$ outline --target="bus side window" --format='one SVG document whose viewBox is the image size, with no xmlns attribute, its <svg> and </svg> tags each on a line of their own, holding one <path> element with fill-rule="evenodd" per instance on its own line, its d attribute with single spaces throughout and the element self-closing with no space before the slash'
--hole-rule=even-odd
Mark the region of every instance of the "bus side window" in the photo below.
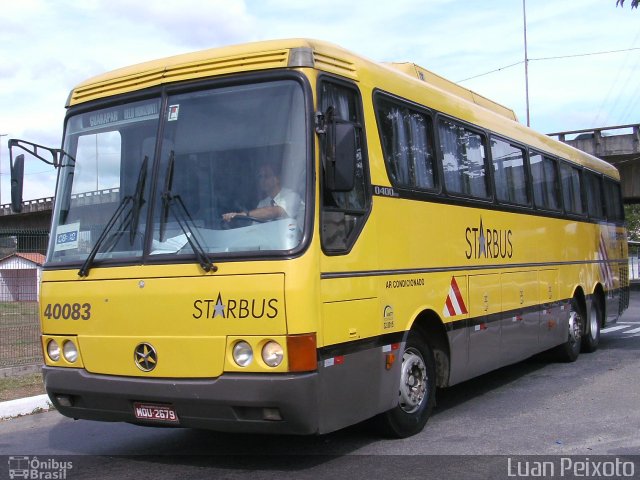
<svg viewBox="0 0 640 480">
<path fill-rule="evenodd" d="M 486 163 L 486 140 L 484 135 L 470 130 L 450 120 L 441 118 L 438 126 L 440 141 L 440 145 L 443 162 L 445 188 L 450 193 L 459 194 L 475 198 L 488 199 L 490 195 L 487 182 Z"/>
<path fill-rule="evenodd" d="M 603 194 L 602 180 L 600 176 L 591 172 L 585 172 L 584 179 L 585 179 L 587 203 L 587 211 L 591 217 L 598 219 L 603 219 L 605 215 L 604 211 Z"/>
<path fill-rule="evenodd" d="M 560 208 L 557 167 L 555 160 L 537 153 L 530 153 L 530 164 L 534 197 L 535 207 L 552 210 L 559 210 Z"/>
<path fill-rule="evenodd" d="M 620 184 L 613 180 L 606 178 L 604 184 L 605 190 L 606 212 L 608 221 L 613 223 L 616 222 L 620 222 L 624 220 L 624 210 L 622 204 L 622 200 Z"/>
<path fill-rule="evenodd" d="M 436 174 L 432 120 L 427 115 L 385 98 L 376 98 L 376 110 L 382 147 L 389 176 L 393 185 L 402 188 L 425 190 L 434 190 L 436 186 Z"/>
<path fill-rule="evenodd" d="M 567 213 L 580 214 L 584 214 L 584 207 L 582 198 L 581 181 L 581 174 L 580 170 L 563 162 L 561 164 L 561 178 L 564 206 Z"/>
<path fill-rule="evenodd" d="M 529 205 L 529 198 L 526 186 L 527 185 L 524 158 L 524 150 L 505 141 L 495 138 L 491 138 L 491 147 L 496 191 L 496 195 L 499 201 L 520 205 Z"/>
<path fill-rule="evenodd" d="M 350 249 L 362 229 L 370 203 L 369 199 L 364 136 L 362 125 L 362 115 L 359 97 L 356 90 L 352 87 L 327 81 L 323 81 L 320 86 L 320 97 L 319 104 L 322 112 L 326 112 L 331 108 L 336 119 L 344 123 L 354 124 L 356 136 L 355 180 L 353 188 L 349 191 L 332 191 L 327 188 L 321 162 L 321 168 L 323 175 L 321 182 L 322 188 L 321 236 L 323 249 L 330 253 L 340 253 Z M 324 159 L 325 144 L 321 142 L 321 155 Z"/>
</svg>

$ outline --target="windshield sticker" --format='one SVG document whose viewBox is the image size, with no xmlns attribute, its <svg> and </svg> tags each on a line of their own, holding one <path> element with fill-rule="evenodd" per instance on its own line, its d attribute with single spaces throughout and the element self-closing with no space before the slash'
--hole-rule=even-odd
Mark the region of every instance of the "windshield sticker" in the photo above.
<svg viewBox="0 0 640 480">
<path fill-rule="evenodd" d="M 158 118 L 159 111 L 159 107 L 157 103 L 150 103 L 152 104 L 136 105 L 138 106 L 126 107 L 124 110 L 124 119 L 126 120 L 154 118 Z"/>
<path fill-rule="evenodd" d="M 169 108 L 168 117 L 168 121 L 174 121 L 178 120 L 179 109 L 179 105 L 170 105 Z"/>
<path fill-rule="evenodd" d="M 163 242 L 153 239 L 152 247 L 153 249 L 151 253 L 153 255 L 157 254 L 176 253 L 180 251 L 188 242 L 190 235 L 190 233 L 182 234 L 175 237 L 169 238 Z"/>
<path fill-rule="evenodd" d="M 79 233 L 80 227 L 80 222 L 59 226 L 56 232 L 56 236 L 54 248 L 54 251 L 58 251 L 69 250 L 78 248 Z"/>
<path fill-rule="evenodd" d="M 70 120 L 70 133 L 77 133 L 81 130 L 87 132 L 94 130 L 101 130 L 107 128 L 113 128 L 117 126 L 129 124 L 133 122 L 151 120 L 159 118 L 159 101 L 140 103 L 124 106 L 115 107 L 81 115 L 76 118 Z"/>
</svg>

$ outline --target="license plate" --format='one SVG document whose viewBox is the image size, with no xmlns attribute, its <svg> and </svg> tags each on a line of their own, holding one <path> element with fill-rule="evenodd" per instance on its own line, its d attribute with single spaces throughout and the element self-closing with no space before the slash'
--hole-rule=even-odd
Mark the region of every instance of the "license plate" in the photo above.
<svg viewBox="0 0 640 480">
<path fill-rule="evenodd" d="M 178 417 L 173 407 L 168 405 L 159 405 L 140 403 L 134 403 L 134 413 L 136 418 L 138 419 L 150 421 L 178 423 L 179 422 Z"/>
</svg>

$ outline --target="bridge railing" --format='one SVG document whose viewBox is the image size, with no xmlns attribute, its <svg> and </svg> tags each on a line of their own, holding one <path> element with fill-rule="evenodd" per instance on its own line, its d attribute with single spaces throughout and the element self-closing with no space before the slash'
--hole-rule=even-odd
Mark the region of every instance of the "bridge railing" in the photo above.
<svg viewBox="0 0 640 480">
<path fill-rule="evenodd" d="M 555 137 L 561 141 L 581 150 L 599 157 L 609 157 L 605 159 L 614 164 L 617 160 L 622 160 L 622 156 L 640 152 L 640 123 L 623 125 L 549 133 L 548 136 Z"/>
<path fill-rule="evenodd" d="M 53 197 L 48 197 L 44 198 L 23 201 L 22 206 L 22 213 L 30 213 L 51 210 L 53 205 Z M 11 204 L 4 204 L 0 206 L 0 216 L 9 215 L 15 214 L 14 213 L 11 208 Z"/>
<path fill-rule="evenodd" d="M 96 191 L 84 192 L 71 195 L 71 201 L 74 206 L 83 206 L 117 202 L 119 199 L 119 188 L 110 188 Z M 54 201 L 54 197 L 46 197 L 37 199 L 23 201 L 22 206 L 22 214 L 52 210 Z M 11 208 L 11 204 L 0 205 L 0 216 L 13 215 L 14 213 Z"/>
</svg>

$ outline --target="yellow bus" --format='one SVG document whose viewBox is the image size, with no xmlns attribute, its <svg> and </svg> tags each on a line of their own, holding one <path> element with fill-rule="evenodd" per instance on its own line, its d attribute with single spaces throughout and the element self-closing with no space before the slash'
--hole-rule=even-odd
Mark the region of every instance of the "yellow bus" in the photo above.
<svg viewBox="0 0 640 480">
<path fill-rule="evenodd" d="M 601 327 L 615 321 L 628 304 L 627 247 L 618 171 L 612 166 L 520 125 L 512 111 L 413 64 L 377 64 L 324 41 L 294 39 L 254 43 L 186 54 L 117 70 L 91 79 L 73 89 L 68 99 L 62 148 L 47 150 L 59 170 L 49 249 L 42 279 L 40 312 L 46 390 L 59 413 L 74 418 L 243 432 L 322 434 L 371 418 L 389 435 L 405 438 L 422 430 L 434 406 L 436 388 L 447 387 L 550 349 L 567 362 L 598 346 Z M 19 192 L 24 158 L 12 155 L 15 191 Z M 13 139 L 12 151 L 19 147 L 44 159 L 42 147 Z"/>
</svg>

